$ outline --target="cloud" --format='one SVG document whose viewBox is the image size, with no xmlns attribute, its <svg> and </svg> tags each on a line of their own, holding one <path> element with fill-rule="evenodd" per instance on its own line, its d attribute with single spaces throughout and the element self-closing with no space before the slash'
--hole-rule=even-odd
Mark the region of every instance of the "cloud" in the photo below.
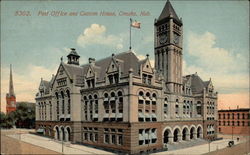
<svg viewBox="0 0 250 155">
<path fill-rule="evenodd" d="M 117 36 L 113 35 L 107 35 L 106 32 L 106 27 L 103 25 L 96 24 L 92 24 L 92 25 L 84 30 L 82 34 L 81 33 L 77 39 L 77 44 L 82 47 L 85 48 L 86 46 L 93 45 L 104 45 L 114 47 L 117 49 L 122 49 L 123 47 L 123 41 L 122 37 Z"/>
<path fill-rule="evenodd" d="M 202 80 L 207 80 L 211 77 L 216 89 L 220 92 L 225 93 L 231 93 L 248 92 L 249 88 L 249 78 L 248 74 L 244 72 L 248 69 L 247 66 L 248 60 L 244 58 L 239 54 L 232 54 L 235 53 L 231 50 L 229 50 L 216 46 L 216 36 L 209 32 L 200 35 L 190 32 L 188 38 L 188 46 L 187 51 L 192 60 L 192 64 L 185 61 L 183 63 L 183 71 L 184 75 L 187 74 L 192 74 L 196 72 L 204 79 Z"/>
<path fill-rule="evenodd" d="M 52 74 L 56 74 L 57 68 L 59 66 L 55 66 L 51 68 L 46 68 L 42 66 L 29 65 L 26 69 L 30 71 L 24 75 L 19 74 L 15 72 L 15 68 L 13 68 L 13 76 L 14 90 L 16 95 L 17 101 L 24 101 L 35 102 L 35 94 L 37 93 L 39 84 L 41 79 L 41 77 L 45 80 L 51 80 Z M 5 111 L 6 109 L 5 110 L 6 103 L 5 96 L 9 89 L 9 68 L 4 68 L 3 66 L 1 73 L 1 111 Z"/>
<path fill-rule="evenodd" d="M 137 56 L 139 60 L 143 60 L 147 57 L 144 55 L 139 54 L 134 51 L 132 52 Z M 155 60 L 151 57 L 149 57 L 149 60 L 152 67 L 154 68 Z"/>
</svg>

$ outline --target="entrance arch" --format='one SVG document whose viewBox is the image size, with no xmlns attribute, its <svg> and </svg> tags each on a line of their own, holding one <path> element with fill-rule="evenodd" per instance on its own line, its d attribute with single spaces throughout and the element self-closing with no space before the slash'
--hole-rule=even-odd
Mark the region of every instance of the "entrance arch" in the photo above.
<svg viewBox="0 0 250 155">
<path fill-rule="evenodd" d="M 200 126 L 198 126 L 197 131 L 197 138 L 202 138 L 203 137 L 202 134 L 203 134 L 202 127 Z"/>
<path fill-rule="evenodd" d="M 190 140 L 194 139 L 194 135 L 195 129 L 193 126 L 190 130 Z"/>
<path fill-rule="evenodd" d="M 57 139 L 55 140 L 60 139 L 60 135 L 59 128 L 60 127 L 56 126 L 54 128 L 54 138 Z"/>
<path fill-rule="evenodd" d="M 71 141 L 70 135 L 71 133 L 71 128 L 68 126 L 67 125 L 65 132 L 65 140 L 67 141 Z"/>
<path fill-rule="evenodd" d="M 180 141 L 179 137 L 180 133 L 180 131 L 177 127 L 174 131 L 173 135 L 174 137 L 173 136 L 173 141 L 176 142 Z"/>
<path fill-rule="evenodd" d="M 182 140 L 188 140 L 188 128 L 184 127 L 186 128 L 183 128 L 182 133 Z"/>
</svg>

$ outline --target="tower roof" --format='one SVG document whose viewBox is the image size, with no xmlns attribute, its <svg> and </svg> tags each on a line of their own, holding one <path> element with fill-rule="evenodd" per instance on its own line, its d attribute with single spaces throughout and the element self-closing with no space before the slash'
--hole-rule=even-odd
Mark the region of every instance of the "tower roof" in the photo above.
<svg viewBox="0 0 250 155">
<path fill-rule="evenodd" d="M 10 74 L 9 87 L 9 94 L 7 95 L 11 96 L 15 96 L 14 91 L 13 81 L 12 72 L 12 66 L 10 63 Z"/>
<path fill-rule="evenodd" d="M 176 13 L 169 0 L 167 0 L 167 1 L 158 19 L 159 20 L 157 21 L 162 20 L 166 18 L 170 18 L 170 16 L 170 15 L 172 16 L 171 19 L 172 18 L 178 21 L 179 22 L 181 22 Z"/>
<path fill-rule="evenodd" d="M 69 53 L 67 57 L 72 56 L 80 57 L 76 51 L 75 48 L 71 48 L 71 52 Z"/>
</svg>

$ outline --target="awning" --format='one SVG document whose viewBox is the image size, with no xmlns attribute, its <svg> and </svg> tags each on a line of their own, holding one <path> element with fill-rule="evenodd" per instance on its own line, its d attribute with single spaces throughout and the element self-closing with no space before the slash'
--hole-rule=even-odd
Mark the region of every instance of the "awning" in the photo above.
<svg viewBox="0 0 250 155">
<path fill-rule="evenodd" d="M 147 99 L 145 100 L 150 101 L 150 98 L 148 97 L 145 98 Z"/>
<path fill-rule="evenodd" d="M 61 113 L 60 118 L 64 118 L 65 117 L 63 113 L 62 115 Z"/>
<path fill-rule="evenodd" d="M 70 114 L 68 114 L 67 113 L 66 118 L 70 118 Z"/>
<path fill-rule="evenodd" d="M 154 113 L 152 113 L 151 116 L 153 118 L 157 118 L 156 114 Z"/>
<path fill-rule="evenodd" d="M 143 100 L 145 99 L 141 96 L 137 97 L 140 99 L 138 100 Z"/>
<path fill-rule="evenodd" d="M 144 140 L 144 138 L 142 134 L 139 134 L 139 140 Z"/>
<path fill-rule="evenodd" d="M 104 115 L 104 118 L 108 118 L 109 116 L 108 112 L 107 114 L 106 112 Z"/>
<path fill-rule="evenodd" d="M 197 106 L 201 106 L 201 104 L 199 103 L 197 103 Z"/>
<path fill-rule="evenodd" d="M 110 116 L 110 117 L 115 118 L 115 113 L 111 113 Z"/>
<path fill-rule="evenodd" d="M 37 133 L 43 133 L 44 131 L 44 129 L 43 128 L 39 128 L 37 131 Z"/>
<path fill-rule="evenodd" d="M 154 97 L 153 96 L 152 101 L 156 101 L 156 98 Z"/>
<path fill-rule="evenodd" d="M 123 118 L 123 113 L 118 113 L 117 116 L 117 118 Z"/>
<path fill-rule="evenodd" d="M 111 101 L 115 101 L 115 97 L 111 97 L 110 100 Z"/>
<path fill-rule="evenodd" d="M 148 118 L 150 118 L 150 115 L 147 113 L 145 113 L 145 117 Z"/>
<path fill-rule="evenodd" d="M 98 118 L 98 114 L 96 112 L 93 116 L 93 118 Z"/>
<path fill-rule="evenodd" d="M 144 118 L 144 117 L 143 113 L 139 113 L 139 118 Z"/>
<path fill-rule="evenodd" d="M 167 117 L 166 113 L 165 115 L 164 113 L 164 119 L 168 118 Z"/>
<path fill-rule="evenodd" d="M 108 98 L 104 98 L 104 101 L 108 101 L 109 99 Z"/>
<path fill-rule="evenodd" d="M 153 139 L 157 139 L 157 138 L 156 134 L 152 133 L 154 134 L 151 134 L 151 138 Z"/>
</svg>

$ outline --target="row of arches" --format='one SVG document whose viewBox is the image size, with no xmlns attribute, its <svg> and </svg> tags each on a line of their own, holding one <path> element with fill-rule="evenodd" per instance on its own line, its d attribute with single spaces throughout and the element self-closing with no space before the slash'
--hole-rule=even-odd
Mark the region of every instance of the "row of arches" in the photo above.
<svg viewBox="0 0 250 155">
<path fill-rule="evenodd" d="M 58 126 L 56 125 L 53 130 L 54 130 L 54 137 L 56 140 L 65 141 L 71 141 L 71 136 L 70 136 L 72 131 L 70 126 L 65 126 L 67 127 L 63 126 Z"/>
<path fill-rule="evenodd" d="M 163 131 L 163 143 L 166 144 L 172 143 L 175 142 L 185 141 L 192 140 L 198 138 L 202 138 L 203 136 L 203 129 L 201 125 L 197 125 L 197 126 L 192 125 L 189 127 L 185 125 L 181 128 L 178 126 L 174 127 L 173 129 L 170 127 L 166 127 Z"/>
</svg>

